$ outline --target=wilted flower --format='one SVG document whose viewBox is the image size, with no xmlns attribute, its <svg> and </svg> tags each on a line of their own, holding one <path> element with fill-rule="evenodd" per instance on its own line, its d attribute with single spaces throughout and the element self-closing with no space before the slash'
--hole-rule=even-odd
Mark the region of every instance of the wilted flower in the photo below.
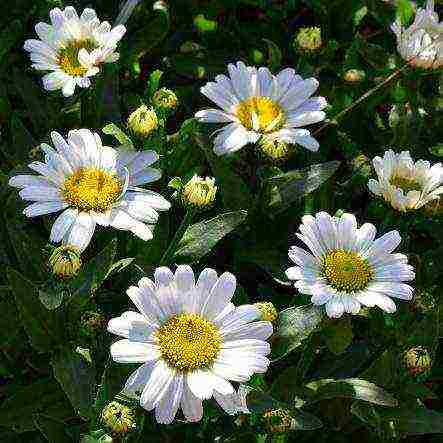
<svg viewBox="0 0 443 443">
<path fill-rule="evenodd" d="M 289 257 L 297 266 L 287 269 L 286 274 L 290 280 L 295 280 L 295 286 L 301 293 L 311 295 L 311 302 L 316 305 L 325 305 L 328 316 L 333 318 L 340 317 L 345 313 L 358 314 L 362 305 L 370 307 L 377 306 L 389 313 L 396 312 L 396 306 L 391 297 L 407 300 L 412 300 L 413 288 L 403 282 L 415 279 L 415 273 L 406 256 L 398 253 L 392 253 L 402 240 L 397 231 L 391 231 L 376 239 L 376 229 L 374 225 L 365 222 L 359 229 L 354 215 L 345 213 L 339 217 L 332 217 L 325 212 L 319 212 L 316 216 L 304 215 L 297 237 L 309 248 L 309 252 L 296 246 L 290 247 Z"/>
<path fill-rule="evenodd" d="M 423 375 L 428 374 L 432 367 L 432 360 L 431 356 L 429 352 L 425 347 L 421 346 L 417 346 L 409 349 L 405 352 L 404 357 L 404 363 L 405 367 L 412 376 Z"/>
<path fill-rule="evenodd" d="M 289 159 L 289 158 L 295 151 L 294 146 L 286 142 L 280 141 L 276 139 L 271 138 L 267 136 L 262 136 L 258 143 L 258 147 L 261 154 L 265 157 L 272 162 L 277 163 L 283 162 Z"/>
<path fill-rule="evenodd" d="M 368 183 L 369 190 L 376 195 L 381 196 L 396 209 L 404 212 L 408 210 L 420 208 L 435 199 L 438 199 L 443 192 L 443 167 L 441 163 L 437 163 L 431 166 L 429 162 L 424 160 L 418 160 L 415 164 L 410 155 L 409 151 L 403 151 L 398 154 L 394 153 L 391 149 L 385 152 L 383 159 L 377 156 L 373 159 L 373 163 L 378 180 L 370 179 Z"/>
<path fill-rule="evenodd" d="M 21 189 L 19 194 L 22 200 L 34 202 L 22 211 L 28 217 L 36 217 L 41 215 L 63 211 L 53 224 L 50 236 L 52 243 L 61 241 L 66 245 L 71 245 L 82 251 L 88 246 L 97 225 L 129 231 L 145 241 L 152 239 L 152 230 L 159 217 L 158 212 L 170 209 L 170 203 L 156 193 L 139 186 L 160 179 L 161 171 L 149 166 L 158 160 L 158 156 L 154 151 L 130 152 L 103 146 L 99 135 L 87 129 L 71 130 L 66 141 L 58 132 L 52 132 L 51 136 L 55 149 L 45 143 L 40 146 L 45 154 L 45 162 L 34 161 L 27 166 L 40 175 L 16 175 L 9 180 L 9 185 Z"/>
<path fill-rule="evenodd" d="M 155 415 L 158 423 L 171 423 L 180 407 L 187 421 L 198 421 L 203 417 L 202 400 L 214 397 L 223 408 L 224 397 L 228 396 L 228 404 L 232 406 L 232 395 L 236 392 L 229 380 L 244 383 L 255 373 L 266 373 L 269 363 L 270 345 L 265 341 L 273 332 L 272 323 L 257 320 L 261 317 L 259 311 L 252 305 L 235 307 L 231 302 L 236 286 L 236 279 L 231 273 L 224 273 L 219 278 L 214 270 L 208 268 L 202 271 L 196 282 L 193 271 L 189 266 L 180 265 L 174 274 L 166 267 L 155 269 L 155 281 L 143 277 L 136 286 L 130 287 L 126 292 L 141 313 L 129 311 L 109 322 L 108 331 L 125 338 L 114 343 L 111 347 L 112 358 L 119 363 L 143 363 L 127 380 L 124 391 L 128 395 L 140 395 L 140 405 L 148 411 L 155 409 Z"/>
<path fill-rule="evenodd" d="M 51 26 L 45 23 L 38 23 L 34 28 L 40 40 L 33 39 L 27 40 L 24 45 L 24 49 L 29 52 L 31 60 L 35 69 L 43 71 L 51 71 L 43 77 L 43 85 L 46 90 L 56 90 L 61 89 L 64 96 L 73 96 L 76 86 L 87 88 L 91 83 L 90 78 L 98 73 L 101 63 L 111 63 L 118 60 L 119 55 L 116 51 L 117 44 L 126 32 L 126 28 L 122 24 L 112 28 L 108 22 L 100 22 L 94 10 L 87 7 L 79 17 L 74 7 L 66 7 L 63 11 L 57 7 L 50 11 Z"/>
<path fill-rule="evenodd" d="M 102 421 L 105 426 L 113 433 L 118 434 L 123 434 L 127 433 L 136 428 L 136 422 L 135 415 L 133 409 L 127 406 L 116 401 L 112 401 L 103 409 L 102 414 Z"/>
<path fill-rule="evenodd" d="M 322 46 L 321 29 L 318 27 L 306 27 L 300 29 L 294 41 L 294 46 L 303 52 L 313 52 L 317 50 Z"/>
<path fill-rule="evenodd" d="M 167 88 L 162 88 L 155 92 L 152 100 L 154 105 L 155 106 L 161 109 L 168 110 L 173 110 L 177 108 L 178 104 L 178 100 L 176 94 L 171 90 Z"/>
<path fill-rule="evenodd" d="M 443 66 L 443 22 L 439 22 L 438 14 L 434 9 L 434 0 L 428 0 L 425 9 L 418 8 L 413 24 L 409 28 L 404 28 L 399 20 L 392 24 L 391 28 L 397 38 L 397 47 L 398 51 L 404 60 L 408 61 L 412 65 L 428 69 L 437 69 Z"/>
<path fill-rule="evenodd" d="M 303 126 L 319 122 L 325 119 L 325 114 L 322 110 L 327 104 L 324 97 L 311 97 L 320 84 L 313 78 L 303 79 L 290 68 L 285 69 L 275 76 L 265 67 L 258 68 L 245 66 L 243 62 L 228 65 L 229 77 L 222 75 L 216 76 L 215 81 L 208 83 L 200 89 L 203 94 L 223 109 L 208 109 L 197 112 L 196 117 L 200 122 L 215 123 L 228 123 L 224 128 L 220 130 L 214 140 L 214 150 L 216 154 L 221 155 L 235 152 L 249 143 L 256 143 L 262 136 L 266 136 L 270 139 L 292 144 L 298 144 L 312 151 L 318 151 L 319 144 Z"/>
<path fill-rule="evenodd" d="M 278 312 L 277 310 L 271 302 L 259 302 L 254 304 L 255 307 L 259 310 L 261 315 L 261 319 L 265 321 L 274 322 L 278 317 Z"/>
<path fill-rule="evenodd" d="M 292 416 L 290 410 L 280 408 L 267 411 L 263 414 L 263 416 L 266 428 L 269 433 L 284 433 L 295 429 L 295 420 Z"/>
<path fill-rule="evenodd" d="M 75 276 L 81 268 L 82 264 L 81 255 L 79 250 L 75 246 L 69 245 L 63 245 L 56 248 L 49 259 L 49 263 L 51 267 L 53 274 L 58 277 L 65 280 L 69 279 Z"/>
<path fill-rule="evenodd" d="M 202 210 L 209 209 L 215 202 L 217 188 L 215 185 L 215 179 L 208 177 L 204 178 L 194 175 L 191 180 L 189 180 L 183 188 L 181 195 L 184 206 L 185 206 L 191 209 Z"/>
<path fill-rule="evenodd" d="M 145 105 L 141 105 L 141 106 L 131 113 L 128 119 L 128 127 L 137 135 L 141 137 L 147 137 L 154 131 L 158 128 L 158 118 L 154 110 L 149 108 Z"/>
<path fill-rule="evenodd" d="M 344 80 L 349 83 L 358 83 L 364 80 L 366 76 L 366 75 L 365 71 L 357 69 L 350 69 L 345 72 L 343 76 Z"/>
</svg>

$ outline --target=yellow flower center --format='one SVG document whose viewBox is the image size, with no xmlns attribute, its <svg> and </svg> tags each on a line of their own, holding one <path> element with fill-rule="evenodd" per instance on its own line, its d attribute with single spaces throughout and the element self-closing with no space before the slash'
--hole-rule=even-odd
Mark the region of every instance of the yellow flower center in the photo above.
<svg viewBox="0 0 443 443">
<path fill-rule="evenodd" d="M 403 177 L 396 175 L 394 175 L 389 181 L 391 185 L 401 189 L 406 193 L 412 190 L 416 190 L 419 191 L 422 189 L 422 185 L 419 181 L 412 178 Z"/>
<path fill-rule="evenodd" d="M 179 315 L 172 317 L 162 326 L 158 330 L 156 336 L 157 340 L 163 359 L 172 367 L 183 372 L 189 371 L 210 366 L 216 358 L 219 352 L 221 344 L 221 337 L 216 327 L 210 322 L 196 314 L 183 313 Z"/>
<path fill-rule="evenodd" d="M 343 291 L 349 293 L 359 291 L 366 288 L 372 279 L 374 274 L 372 269 L 369 263 L 354 252 L 336 249 L 338 250 L 332 250 L 325 254 L 323 258 L 323 265 L 322 272 L 327 281 L 330 286 L 339 291 Z"/>
<path fill-rule="evenodd" d="M 77 41 L 73 40 L 75 41 L 68 42 L 66 46 L 59 50 L 58 55 L 58 63 L 62 70 L 69 75 L 75 77 L 81 77 L 86 74 L 87 70 L 79 61 L 78 56 L 80 50 L 85 49 L 89 51 L 89 52 L 96 48 L 96 44 L 90 40 L 81 40 Z"/>
<path fill-rule="evenodd" d="M 62 193 L 66 202 L 71 206 L 83 211 L 105 212 L 118 198 L 122 189 L 122 183 L 117 175 L 92 167 L 87 168 L 82 168 L 78 170 L 65 181 L 62 188 Z"/>
<path fill-rule="evenodd" d="M 235 112 L 236 116 L 244 127 L 250 130 L 254 130 L 259 132 L 268 133 L 280 129 L 284 123 L 285 117 L 283 109 L 276 103 L 267 97 L 251 97 L 237 105 Z"/>
</svg>

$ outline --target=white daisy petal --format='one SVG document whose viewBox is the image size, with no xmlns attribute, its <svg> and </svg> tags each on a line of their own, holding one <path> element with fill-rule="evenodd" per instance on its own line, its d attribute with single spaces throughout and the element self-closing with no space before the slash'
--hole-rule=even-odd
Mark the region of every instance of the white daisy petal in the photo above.
<svg viewBox="0 0 443 443">
<path fill-rule="evenodd" d="M 183 393 L 183 388 L 185 376 L 179 373 L 174 376 L 172 383 L 169 386 L 155 410 L 155 416 L 158 423 L 165 424 L 170 424 L 174 419 L 180 404 Z"/>
<path fill-rule="evenodd" d="M 95 222 L 89 213 L 82 212 L 77 215 L 75 221 L 71 225 L 71 226 L 66 232 L 63 240 L 64 244 L 73 246 L 82 251 L 88 246 L 92 238 L 95 228 Z"/>
<path fill-rule="evenodd" d="M 169 386 L 174 382 L 175 374 L 163 360 L 158 360 L 155 365 L 140 397 L 140 403 L 142 407 L 148 411 L 152 410 L 157 406 L 169 389 Z"/>
<path fill-rule="evenodd" d="M 111 355 L 114 361 L 122 363 L 142 363 L 153 360 L 157 360 L 159 358 L 160 354 L 157 346 L 150 343 L 133 342 L 127 339 L 122 339 L 111 345 Z"/>
<path fill-rule="evenodd" d="M 193 394 L 189 389 L 187 381 L 185 381 L 183 390 L 183 394 L 181 402 L 181 408 L 185 417 L 187 421 L 192 422 L 197 422 L 201 420 L 203 413 L 202 401 Z"/>
</svg>

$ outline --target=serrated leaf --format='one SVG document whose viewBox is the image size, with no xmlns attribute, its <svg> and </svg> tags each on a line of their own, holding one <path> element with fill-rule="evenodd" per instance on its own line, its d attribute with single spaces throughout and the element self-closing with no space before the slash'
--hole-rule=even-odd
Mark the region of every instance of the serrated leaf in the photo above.
<svg viewBox="0 0 443 443">
<path fill-rule="evenodd" d="M 306 384 L 306 388 L 315 391 L 315 395 L 311 398 L 310 403 L 319 401 L 324 399 L 337 398 L 351 398 L 361 400 L 380 405 L 387 406 L 397 406 L 397 400 L 383 389 L 373 383 L 361 379 L 353 378 L 348 379 L 335 380 L 333 379 L 324 379 L 311 382 Z"/>
<path fill-rule="evenodd" d="M 285 309 L 279 313 L 278 322 L 274 330 L 274 341 L 272 347 L 272 356 L 275 360 L 280 359 L 287 355 L 299 346 L 321 323 L 325 316 L 324 312 L 320 307 L 314 306 L 299 306 Z"/>
<path fill-rule="evenodd" d="M 377 407 L 361 402 L 355 402 L 351 407 L 351 412 L 367 424 L 374 427 L 379 428 L 381 424 L 385 424 L 391 430 L 394 435 L 417 435 L 433 433 L 443 433 L 443 414 L 426 408 L 418 404 L 405 406 L 398 408 L 383 408 Z"/>
<path fill-rule="evenodd" d="M 102 132 L 108 135 L 114 136 L 124 148 L 129 150 L 133 150 L 135 149 L 132 141 L 119 127 L 112 123 L 111 123 L 102 128 Z"/>
<path fill-rule="evenodd" d="M 95 383 L 95 370 L 79 353 L 69 350 L 63 350 L 51 360 L 54 376 L 66 394 L 75 410 L 83 417 L 92 417 L 92 409 L 96 384 Z"/>
<path fill-rule="evenodd" d="M 22 324 L 27 334 L 32 345 L 37 351 L 43 352 L 52 351 L 57 344 L 63 343 L 64 337 L 63 317 L 61 312 L 51 311 L 46 310 L 40 302 L 38 298 L 39 288 L 16 271 L 10 269 L 7 274 L 10 287 L 15 298 L 16 304 Z"/>
<path fill-rule="evenodd" d="M 188 227 L 179 243 L 178 247 L 175 253 L 175 258 L 186 258 L 188 264 L 197 261 L 210 252 L 219 241 L 239 226 L 247 218 L 247 211 L 240 211 L 223 213 L 211 219 L 200 222 Z"/>
<path fill-rule="evenodd" d="M 318 188 L 334 174 L 340 165 L 340 161 L 332 161 L 326 163 L 314 165 L 303 169 L 291 171 L 287 173 L 278 175 L 271 178 L 266 181 L 266 187 L 264 203 L 268 208 L 270 215 L 275 215 L 285 210 L 291 206 L 293 202 L 312 192 Z"/>
</svg>

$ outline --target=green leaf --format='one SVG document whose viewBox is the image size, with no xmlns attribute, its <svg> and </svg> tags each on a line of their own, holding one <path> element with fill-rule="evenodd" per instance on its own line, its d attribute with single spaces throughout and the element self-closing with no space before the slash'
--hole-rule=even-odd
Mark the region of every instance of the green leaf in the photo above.
<svg viewBox="0 0 443 443">
<path fill-rule="evenodd" d="M 307 168 L 299 170 L 294 170 L 287 173 L 275 176 L 267 180 L 265 185 L 266 187 L 264 195 L 264 203 L 269 209 L 269 214 L 273 216 L 285 210 L 291 206 L 293 202 L 312 192 L 318 188 L 334 174 L 340 165 L 340 161 L 331 161 L 326 163 L 313 165 Z"/>
<path fill-rule="evenodd" d="M 282 358 L 301 345 L 302 341 L 308 337 L 321 323 L 325 316 L 323 309 L 316 306 L 299 306 L 285 309 L 279 313 L 278 322 L 275 328 L 274 342 L 272 348 L 272 355 L 275 360 Z"/>
<path fill-rule="evenodd" d="M 119 128 L 114 124 L 113 123 L 109 123 L 109 124 L 104 127 L 103 126 L 102 132 L 108 135 L 114 136 L 124 148 L 130 150 L 135 150 L 132 140 Z"/>
<path fill-rule="evenodd" d="M 323 379 L 311 382 L 305 385 L 307 388 L 315 391 L 315 395 L 311 398 L 310 403 L 319 401 L 324 399 L 337 398 L 351 398 L 361 400 L 380 405 L 387 406 L 397 406 L 397 400 L 390 394 L 381 388 L 374 384 L 365 380 L 353 378 L 336 380 L 332 379 Z"/>
<path fill-rule="evenodd" d="M 426 408 L 418 404 L 403 406 L 400 408 L 383 408 L 377 407 L 361 402 L 354 402 L 350 411 L 368 425 L 379 428 L 382 423 L 395 435 L 418 435 L 432 433 L 443 433 L 443 414 Z"/>
<path fill-rule="evenodd" d="M 353 18 L 354 29 L 357 28 L 363 19 L 367 14 L 368 13 L 368 9 L 367 6 L 363 6 L 361 7 L 355 11 Z"/>
<path fill-rule="evenodd" d="M 7 395 L 0 408 L 0 426 L 11 428 L 19 432 L 33 431 L 36 427 L 34 419 L 35 414 L 42 412 L 47 416 L 60 419 L 71 416 L 73 412 L 63 392 L 58 385 L 53 379 L 44 379 L 27 386 L 13 385 L 9 386 L 12 395 Z"/>
<path fill-rule="evenodd" d="M 175 258 L 179 258 L 186 259 L 188 264 L 197 261 L 210 252 L 219 241 L 243 223 L 247 216 L 247 211 L 241 211 L 223 213 L 209 220 L 207 220 L 191 225 L 185 232 L 181 240 L 175 253 Z"/>
<path fill-rule="evenodd" d="M 279 47 L 272 41 L 268 39 L 264 38 L 262 40 L 267 44 L 268 48 L 268 65 L 271 71 L 275 71 L 276 70 L 281 66 L 282 60 L 282 53 Z"/>
<path fill-rule="evenodd" d="M 74 409 L 83 417 L 91 417 L 95 390 L 95 370 L 79 353 L 69 350 L 63 350 L 50 361 L 53 368 L 54 376 L 64 390 L 70 401 Z"/>
<path fill-rule="evenodd" d="M 10 287 L 15 299 L 21 321 L 26 332 L 33 347 L 38 351 L 44 352 L 53 350 L 55 346 L 64 342 L 64 319 L 61 312 L 49 311 L 43 307 L 38 298 L 39 288 L 16 271 L 10 269 L 7 274 Z"/>
<path fill-rule="evenodd" d="M 328 326 L 323 329 L 322 334 L 325 338 L 326 344 L 329 350 L 333 353 L 337 355 L 343 353 L 352 341 L 353 337 L 352 323 L 348 320 L 343 320 L 341 321 L 331 322 Z"/>
<path fill-rule="evenodd" d="M 57 309 L 62 303 L 64 298 L 64 291 L 56 288 L 45 287 L 45 288 L 39 290 L 38 294 L 40 302 L 44 305 L 46 309 L 51 310 Z"/>
<path fill-rule="evenodd" d="M 430 153 L 438 157 L 443 157 L 443 143 L 438 143 L 438 144 L 434 146 L 429 148 Z"/>
<path fill-rule="evenodd" d="M 197 29 L 199 33 L 213 32 L 217 30 L 217 21 L 208 19 L 202 14 L 198 14 L 194 19 L 194 24 Z"/>
<path fill-rule="evenodd" d="M 159 70 L 156 70 L 151 73 L 149 77 L 148 92 L 148 99 L 152 98 L 152 97 L 159 87 L 161 76 L 162 78 L 163 72 Z"/>
<path fill-rule="evenodd" d="M 401 24 L 405 26 L 409 24 L 415 12 L 413 3 L 409 0 L 397 0 L 396 3 L 396 9 L 397 7 L 396 15 L 398 19 L 400 19 Z"/>
<path fill-rule="evenodd" d="M 49 443 L 72 442 L 73 440 L 65 431 L 66 425 L 60 420 L 58 420 L 44 414 L 35 414 L 34 417 L 34 421 L 36 426 L 41 432 L 48 441 Z"/>
</svg>

